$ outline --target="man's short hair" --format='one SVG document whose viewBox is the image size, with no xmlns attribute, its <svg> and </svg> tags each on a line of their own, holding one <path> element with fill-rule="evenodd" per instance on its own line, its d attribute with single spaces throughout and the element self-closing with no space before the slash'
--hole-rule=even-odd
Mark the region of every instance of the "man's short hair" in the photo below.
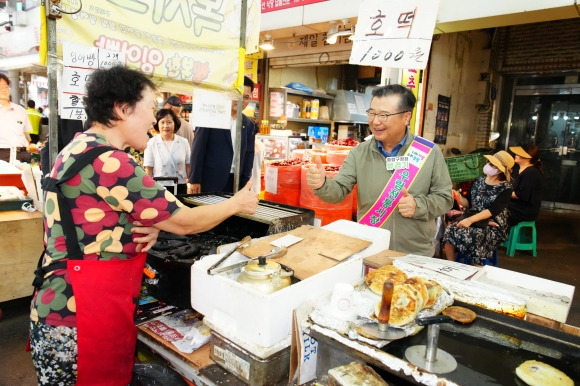
<svg viewBox="0 0 580 386">
<path fill-rule="evenodd" d="M 28 107 L 31 108 L 35 108 L 35 101 L 33 100 L 29 100 L 27 103 Z"/>
<path fill-rule="evenodd" d="M 372 98 L 378 98 L 387 97 L 393 95 L 398 95 L 400 98 L 399 107 L 400 111 L 413 111 L 416 103 L 416 99 L 413 93 L 407 88 L 399 84 L 392 84 L 390 85 L 376 87 L 372 92 Z"/>
<path fill-rule="evenodd" d="M 254 83 L 249 77 L 245 76 L 244 77 L 244 86 L 250 86 L 252 93 L 254 89 Z"/>
<path fill-rule="evenodd" d="M 164 104 L 168 104 L 175 107 L 181 107 L 182 105 L 180 98 L 176 96 L 171 96 L 167 98 L 167 99 L 164 103 Z"/>
</svg>

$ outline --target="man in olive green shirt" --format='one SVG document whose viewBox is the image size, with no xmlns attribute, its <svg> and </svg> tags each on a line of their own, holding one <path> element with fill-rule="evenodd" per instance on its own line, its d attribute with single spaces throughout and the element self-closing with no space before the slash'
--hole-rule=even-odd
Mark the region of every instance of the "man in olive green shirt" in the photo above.
<svg viewBox="0 0 580 386">
<path fill-rule="evenodd" d="M 403 156 L 415 138 L 408 128 L 416 101 L 414 95 L 402 85 L 390 85 L 376 88 L 367 114 L 373 137 L 369 140 L 360 144 L 349 153 L 337 175 L 331 179 L 325 176 L 323 165 L 311 166 L 307 174 L 307 184 L 321 200 L 331 203 L 341 202 L 348 193 L 357 185 L 358 219 L 364 216 L 374 205 L 394 172 L 386 168 L 386 157 Z M 426 256 L 434 256 L 434 239 L 436 227 L 436 218 L 447 212 L 452 206 L 452 183 L 440 148 L 435 145 L 408 190 L 401 190 L 402 196 L 397 206 L 382 227 L 391 231 L 390 249 L 401 252 Z"/>
</svg>

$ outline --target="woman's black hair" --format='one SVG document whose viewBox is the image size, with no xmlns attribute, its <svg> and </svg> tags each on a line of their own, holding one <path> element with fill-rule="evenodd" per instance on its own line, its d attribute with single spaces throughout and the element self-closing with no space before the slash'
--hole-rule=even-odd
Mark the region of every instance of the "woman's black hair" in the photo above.
<svg viewBox="0 0 580 386">
<path fill-rule="evenodd" d="M 99 69 L 92 73 L 86 88 L 87 95 L 83 98 L 89 126 L 90 127 L 94 121 L 111 128 L 113 122 L 119 120 L 114 111 L 115 105 L 120 105 L 127 104 L 132 110 L 143 97 L 143 92 L 148 88 L 155 90 L 156 88 L 153 82 L 145 75 L 138 71 L 121 66 L 116 66 L 108 69 Z"/>
<path fill-rule="evenodd" d="M 180 120 L 172 109 L 160 109 L 156 114 L 156 122 L 154 125 L 154 130 L 158 132 L 159 132 L 159 128 L 158 125 L 159 121 L 169 115 L 170 116 L 172 117 L 174 124 L 174 133 L 176 133 L 179 129 L 181 125 L 181 121 Z"/>
<path fill-rule="evenodd" d="M 532 158 L 530 159 L 530 163 L 534 166 L 539 170 L 542 175 L 544 171 L 543 164 L 543 163 L 540 158 L 540 154 L 538 145 L 532 144 L 526 144 L 521 146 Z"/>
</svg>

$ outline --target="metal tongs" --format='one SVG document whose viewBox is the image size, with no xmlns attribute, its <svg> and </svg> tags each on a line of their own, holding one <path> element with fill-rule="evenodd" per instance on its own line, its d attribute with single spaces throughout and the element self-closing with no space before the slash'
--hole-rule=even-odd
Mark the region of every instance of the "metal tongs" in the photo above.
<svg viewBox="0 0 580 386">
<path fill-rule="evenodd" d="M 225 272 L 231 270 L 245 266 L 252 261 L 262 259 L 260 258 L 266 259 L 277 258 L 286 255 L 287 251 L 287 247 L 281 246 L 283 247 L 277 247 L 273 249 L 269 252 L 263 255 L 240 262 L 225 267 L 213 269 L 210 275 L 217 273 Z"/>
<path fill-rule="evenodd" d="M 221 264 L 236 251 L 240 251 L 245 248 L 249 246 L 251 241 L 251 237 L 250 236 L 246 236 L 239 242 L 235 248 L 226 254 L 218 261 L 207 270 L 208 275 L 214 275 L 215 273 L 222 272 L 215 269 Z"/>
</svg>

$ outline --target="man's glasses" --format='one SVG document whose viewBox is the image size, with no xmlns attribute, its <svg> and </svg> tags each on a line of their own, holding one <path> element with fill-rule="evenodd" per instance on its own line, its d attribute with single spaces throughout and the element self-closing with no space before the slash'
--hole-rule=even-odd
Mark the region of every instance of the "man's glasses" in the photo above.
<svg viewBox="0 0 580 386">
<path fill-rule="evenodd" d="M 403 111 L 395 113 L 390 114 L 386 113 L 377 113 L 370 109 L 366 111 L 366 115 L 368 116 L 369 121 L 373 121 L 376 117 L 378 118 L 380 122 L 386 122 L 390 116 L 402 114 L 409 112 L 410 111 Z"/>
</svg>

